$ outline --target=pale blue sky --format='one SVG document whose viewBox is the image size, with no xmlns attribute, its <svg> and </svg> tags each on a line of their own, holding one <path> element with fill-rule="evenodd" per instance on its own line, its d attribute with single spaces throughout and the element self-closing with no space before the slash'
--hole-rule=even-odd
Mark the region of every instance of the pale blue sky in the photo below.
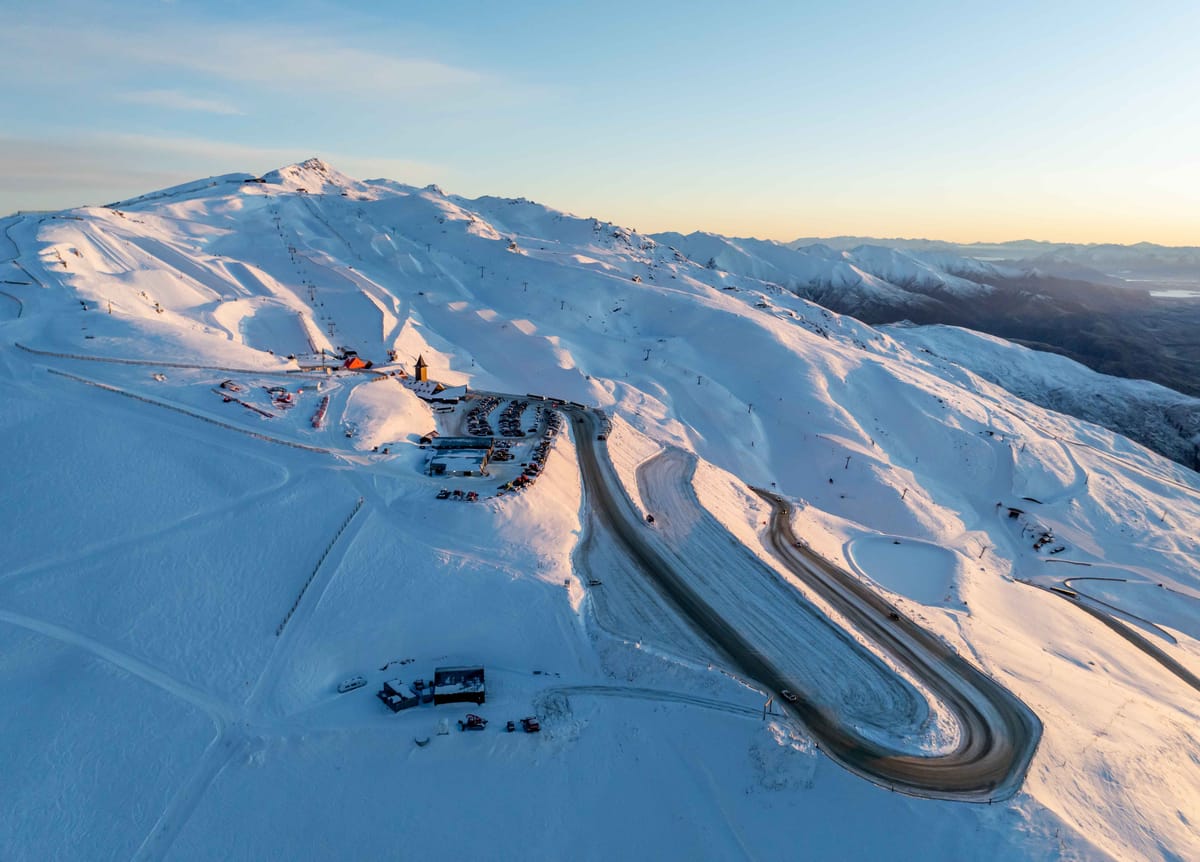
<svg viewBox="0 0 1200 862">
<path fill-rule="evenodd" d="M 316 154 L 357 177 L 383 176 L 463 194 L 522 195 L 582 215 L 595 215 L 644 230 L 705 230 L 782 239 L 811 235 L 926 236 L 965 241 L 1031 237 L 1070 241 L 1200 243 L 1200 6 L 1193 2 L 1123 3 L 1052 2 L 760 3 L 355 3 L 314 0 L 243 2 L 0 0 L 0 117 L 0 211 L 106 202 L 188 179 L 233 171 L 260 172 Z"/>
</svg>

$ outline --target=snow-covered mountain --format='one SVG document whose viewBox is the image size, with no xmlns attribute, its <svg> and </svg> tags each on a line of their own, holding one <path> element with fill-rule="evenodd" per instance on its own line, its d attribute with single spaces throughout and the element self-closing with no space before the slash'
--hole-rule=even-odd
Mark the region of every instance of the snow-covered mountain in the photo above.
<svg viewBox="0 0 1200 862">
<path fill-rule="evenodd" d="M 1200 395 L 1194 371 L 1200 348 L 1192 335 L 1200 322 L 1200 271 L 1194 249 L 1151 246 L 1072 246 L 1029 242 L 965 245 L 919 240 L 866 240 L 860 237 L 839 237 L 824 241 L 799 240 L 786 244 L 700 234 L 660 234 L 656 239 L 679 250 L 687 258 L 735 276 L 768 280 L 823 306 L 873 324 L 905 321 L 966 327 L 1065 355 L 1104 374 L 1135 379 L 1148 379 L 1195 397 Z"/>
<path fill-rule="evenodd" d="M 794 240 L 786 244 L 790 248 L 800 249 L 817 244 L 841 250 L 849 250 L 864 245 L 876 245 L 920 254 L 935 253 L 992 261 L 1001 261 L 1018 268 L 1035 267 L 1047 268 L 1068 267 L 1079 273 L 1088 273 L 1102 282 L 1118 283 L 1135 282 L 1178 281 L 1200 284 L 1200 246 L 1166 246 L 1145 242 L 1126 245 L 1101 243 L 1077 244 L 1027 240 L 996 243 L 955 243 L 924 239 L 887 239 L 863 237 L 840 237 L 824 238 L 808 237 Z M 1054 274 L 1067 275 L 1055 268 Z"/>
<path fill-rule="evenodd" d="M 879 330 L 794 295 L 784 272 L 939 298 L 992 295 L 985 265 L 876 248 L 801 250 L 705 235 L 655 237 L 519 199 L 469 199 L 386 180 L 356 181 L 315 159 L 258 177 L 234 173 L 102 207 L 0 219 L 0 377 L 5 542 L 0 551 L 0 740 L 5 858 L 322 858 L 384 855 L 507 858 L 776 858 L 802 852 L 817 858 L 1187 858 L 1199 855 L 1200 778 L 1194 669 L 1200 666 L 1200 477 L 1122 436 L 1019 398 L 1001 360 L 1049 379 L 1067 373 L 1036 353 L 909 329 Z M 980 804 L 907 796 L 841 769 L 789 713 L 764 714 L 765 687 L 728 671 L 731 657 L 665 598 L 598 511 L 595 479 L 579 465 L 605 452 L 645 545 L 685 569 L 711 609 L 794 674 L 821 715 L 904 760 L 943 756 L 966 734 L 952 705 L 882 644 L 881 631 L 926 630 L 1036 713 L 1042 729 L 1020 791 Z M 773 509 L 753 487 L 781 494 L 798 543 L 884 595 L 897 614 L 861 627 L 796 576 L 774 542 Z M 393 715 L 371 694 L 388 680 L 428 679 L 436 666 L 480 663 L 488 672 L 485 733 L 458 732 L 467 708 L 422 706 Z M 498 432 L 515 457 L 492 460 L 489 476 L 431 477 L 430 431 L 446 437 Z M 504 721 L 536 714 L 541 734 L 504 733 Z M 565 428 L 543 395 L 577 403 Z M 593 409 L 605 411 L 604 442 L 585 431 Z M 369 685 L 341 694 L 337 685 L 360 675 Z M 436 498 L 443 485 L 481 499 Z M 415 381 L 417 357 L 427 362 L 430 381 Z"/>
<path fill-rule="evenodd" d="M 1147 381 L 1127 380 L 1099 374 L 1065 357 L 1033 350 L 991 336 L 958 327 L 897 325 L 880 328 L 912 349 L 932 354 L 964 367 L 1032 403 L 1109 428 L 1173 460 L 1195 469 L 1200 468 L 1200 400 Z"/>
<path fill-rule="evenodd" d="M 1005 270 L 980 261 L 937 252 L 909 252 L 878 245 L 861 245 L 849 250 L 836 250 L 821 243 L 795 248 L 778 242 L 753 239 L 733 239 L 706 233 L 681 234 L 664 232 L 653 238 L 681 252 L 687 259 L 717 270 L 779 284 L 797 294 L 821 303 L 836 297 L 837 305 L 850 312 L 866 312 L 882 308 L 936 308 L 940 297 L 964 299 L 986 295 L 994 290 L 987 281 L 1020 275 L 1016 270 Z"/>
</svg>

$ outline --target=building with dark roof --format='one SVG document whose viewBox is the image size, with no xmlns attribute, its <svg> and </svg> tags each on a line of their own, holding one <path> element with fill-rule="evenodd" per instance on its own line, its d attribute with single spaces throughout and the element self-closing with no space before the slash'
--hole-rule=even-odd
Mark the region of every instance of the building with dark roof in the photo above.
<svg viewBox="0 0 1200 862">
<path fill-rule="evenodd" d="M 469 702 L 481 705 L 485 702 L 485 687 L 484 668 L 480 666 L 456 666 L 435 668 L 434 685 L 434 704 L 439 705 L 447 703 Z"/>
</svg>

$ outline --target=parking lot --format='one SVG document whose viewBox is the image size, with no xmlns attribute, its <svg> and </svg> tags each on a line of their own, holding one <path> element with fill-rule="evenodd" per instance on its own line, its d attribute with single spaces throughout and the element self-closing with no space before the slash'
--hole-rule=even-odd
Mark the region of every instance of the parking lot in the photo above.
<svg viewBox="0 0 1200 862">
<path fill-rule="evenodd" d="M 533 486 L 544 469 L 547 457 L 564 425 L 563 416 L 552 407 L 554 402 L 535 396 L 513 397 L 482 393 L 471 395 L 453 412 L 438 415 L 439 432 L 493 438 L 493 448 L 488 467 L 487 490 L 469 490 L 468 485 L 478 485 L 479 479 L 458 480 L 463 488 L 443 488 L 435 494 L 438 499 L 452 501 L 473 501 L 525 490 Z"/>
</svg>

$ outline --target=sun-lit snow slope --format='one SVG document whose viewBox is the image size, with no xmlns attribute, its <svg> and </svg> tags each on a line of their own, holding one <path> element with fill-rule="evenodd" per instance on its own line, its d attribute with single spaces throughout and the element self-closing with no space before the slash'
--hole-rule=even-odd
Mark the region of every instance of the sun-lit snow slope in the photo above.
<svg viewBox="0 0 1200 862">
<path fill-rule="evenodd" d="M 959 327 L 894 325 L 881 328 L 890 335 L 914 349 L 954 362 L 1026 400 L 1116 430 L 1171 459 L 1185 465 L 1200 466 L 1200 400 L 1148 381 L 1129 380 L 1100 374 L 1068 358 L 1032 350 L 992 336 Z"/>
<path fill-rule="evenodd" d="M 361 854 L 406 834 L 416 850 L 551 855 L 614 856 L 630 837 L 654 855 L 678 854 L 683 836 L 704 835 L 693 856 L 771 856 L 803 839 L 835 856 L 999 857 L 1185 858 L 1199 854 L 1200 767 L 1177 753 L 1197 750 L 1195 692 L 1091 616 L 1037 587 L 1096 569 L 1135 586 L 1105 591 L 1105 600 L 1169 633 L 1148 635 L 1182 664 L 1200 667 L 1200 648 L 1179 605 L 1199 597 L 1200 478 L 1112 433 L 1033 406 L 979 377 L 783 291 L 770 271 L 736 277 L 629 229 L 520 200 L 464 199 L 388 181 L 355 181 L 312 161 L 254 179 L 243 174 L 192 184 L 115 206 L 14 219 L 0 309 L 7 449 L 5 514 L 11 566 L 0 579 L 1 623 L 42 650 L 82 650 L 166 691 L 217 729 L 176 717 L 178 739 L 155 744 L 191 765 L 111 849 L 155 856 Z M 561 670 L 564 685 L 636 684 L 761 705 L 754 694 L 712 678 L 703 646 L 687 640 L 629 648 L 592 628 L 578 585 L 561 586 L 580 525 L 578 477 L 567 451 L 533 493 L 474 508 L 434 502 L 415 441 L 434 419 L 401 385 L 339 375 L 271 420 L 223 400 L 211 390 L 227 377 L 243 387 L 248 404 L 274 413 L 263 388 L 344 349 L 391 370 L 424 356 L 434 380 L 481 389 L 546 393 L 606 408 L 624 431 L 697 454 L 696 495 L 735 536 L 769 561 L 762 530 L 770 512 L 745 486 L 772 487 L 797 502 L 796 532 L 815 550 L 859 572 L 1033 707 L 1046 730 L 1024 791 L 1008 803 L 979 809 L 905 800 L 847 777 L 810 752 L 722 714 L 575 694 L 561 708 L 530 669 Z M 329 693 L 338 677 L 412 655 L 427 664 L 482 656 L 501 671 L 502 710 L 517 718 L 542 697 L 549 748 L 518 749 L 523 737 L 452 736 L 454 748 L 410 749 L 429 723 Z M 274 625 L 310 572 L 309 562 L 362 496 L 364 500 L 286 642 L 274 646 Z M 489 810 L 479 824 L 427 831 L 435 811 Z M 844 805 L 880 830 L 848 839 L 831 825 Z M 151 398 L 150 405 L 49 373 L 51 368 Z M 270 438 L 342 454 L 298 450 L 199 421 L 199 414 Z M 30 851 L 26 858 L 72 855 L 62 836 Z M 17 782 L 54 794 L 32 760 Z M 659 818 L 639 814 L 646 799 L 679 801 Z M 357 793 L 363 804 L 327 815 L 327 801 Z M 330 395 L 328 427 L 311 428 L 312 409 Z M 597 827 L 603 821 L 634 824 L 631 837 Z M 382 462 L 369 450 L 391 442 L 397 448 Z M 66 356 L 151 363 L 127 366 Z"/>
</svg>

